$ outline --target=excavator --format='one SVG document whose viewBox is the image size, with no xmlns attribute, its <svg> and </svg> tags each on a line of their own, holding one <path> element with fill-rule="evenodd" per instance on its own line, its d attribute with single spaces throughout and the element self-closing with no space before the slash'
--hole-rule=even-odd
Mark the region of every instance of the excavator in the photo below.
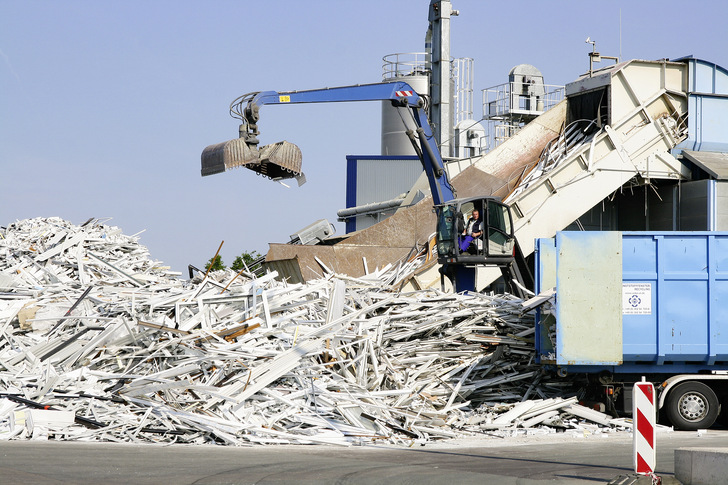
<svg viewBox="0 0 728 485">
<path fill-rule="evenodd" d="M 401 81 L 308 90 L 280 92 L 270 91 L 248 93 L 235 99 L 230 106 L 231 116 L 241 120 L 239 138 L 209 146 L 203 150 L 201 157 L 201 175 L 207 176 L 238 167 L 243 167 L 275 180 L 296 179 L 300 185 L 306 181 L 302 169 L 302 153 L 298 146 L 287 141 L 260 146 L 258 125 L 261 105 L 367 101 L 390 101 L 394 107 L 398 108 L 408 136 L 427 176 L 437 219 L 436 244 L 443 288 L 445 277 L 449 278 L 456 292 L 475 290 L 475 276 L 477 268 L 486 265 L 500 268 L 509 291 L 519 295 L 530 284 L 524 280 L 522 266 L 515 260 L 520 253 L 514 232 L 511 209 L 498 198 L 489 196 L 458 199 L 450 183 L 425 110 L 426 102 L 410 85 Z M 475 210 L 479 211 L 481 227 L 480 236 L 471 241 L 463 241 L 467 218 Z"/>
</svg>

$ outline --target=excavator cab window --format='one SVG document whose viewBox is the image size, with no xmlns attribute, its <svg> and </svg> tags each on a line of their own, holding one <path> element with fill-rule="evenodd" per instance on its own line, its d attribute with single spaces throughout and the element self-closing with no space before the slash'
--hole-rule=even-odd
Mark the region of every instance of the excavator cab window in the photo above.
<svg viewBox="0 0 728 485">
<path fill-rule="evenodd" d="M 487 254 L 490 256 L 506 256 L 511 255 L 513 251 L 514 241 L 512 226 L 511 214 L 508 207 L 490 199 L 487 203 L 488 228 L 487 229 Z"/>
<path fill-rule="evenodd" d="M 455 256 L 455 245 L 457 230 L 459 226 L 457 219 L 456 207 L 452 205 L 445 205 L 437 209 L 438 218 L 437 229 L 437 245 L 438 255 L 442 257 Z"/>
</svg>

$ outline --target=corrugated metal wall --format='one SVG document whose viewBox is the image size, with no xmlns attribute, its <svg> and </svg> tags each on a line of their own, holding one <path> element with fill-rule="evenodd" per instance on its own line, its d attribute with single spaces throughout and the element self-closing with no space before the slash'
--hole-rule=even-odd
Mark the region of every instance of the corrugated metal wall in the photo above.
<svg viewBox="0 0 728 485">
<path fill-rule="evenodd" d="M 347 208 L 393 199 L 402 194 L 408 192 L 423 171 L 420 160 L 415 156 L 410 157 L 356 156 L 347 156 Z M 364 229 L 389 216 L 393 211 L 377 217 L 366 215 L 358 216 L 355 221 L 350 220 L 347 224 L 347 232 Z"/>
</svg>

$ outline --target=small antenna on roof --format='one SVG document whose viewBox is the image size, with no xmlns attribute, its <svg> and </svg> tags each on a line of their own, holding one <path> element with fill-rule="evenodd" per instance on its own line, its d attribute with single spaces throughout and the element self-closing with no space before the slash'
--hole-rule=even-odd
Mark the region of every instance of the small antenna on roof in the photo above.
<svg viewBox="0 0 728 485">
<path fill-rule="evenodd" d="M 601 62 L 602 58 L 606 59 L 615 60 L 615 62 L 619 62 L 619 58 L 611 56 L 603 56 L 598 52 L 596 50 L 596 41 L 592 41 L 588 36 L 585 42 L 592 45 L 592 52 L 588 53 L 590 60 L 589 75 L 591 78 L 593 71 L 593 62 Z"/>
<path fill-rule="evenodd" d="M 619 62 L 623 61 L 622 60 L 622 16 L 621 14 L 622 12 L 620 7 L 619 12 Z"/>
</svg>

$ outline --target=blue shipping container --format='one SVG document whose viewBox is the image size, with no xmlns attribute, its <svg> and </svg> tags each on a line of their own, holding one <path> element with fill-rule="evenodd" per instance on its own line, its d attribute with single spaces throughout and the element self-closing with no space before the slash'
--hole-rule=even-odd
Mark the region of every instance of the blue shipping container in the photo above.
<svg viewBox="0 0 728 485">
<path fill-rule="evenodd" d="M 551 239 L 538 239 L 536 246 L 536 290 L 541 291 L 556 287 L 556 303 L 550 314 L 542 311 L 537 320 L 537 352 L 540 362 L 570 367 L 575 371 L 598 371 L 606 368 L 616 373 L 651 372 L 677 373 L 728 369 L 728 232 L 561 232 Z"/>
</svg>

